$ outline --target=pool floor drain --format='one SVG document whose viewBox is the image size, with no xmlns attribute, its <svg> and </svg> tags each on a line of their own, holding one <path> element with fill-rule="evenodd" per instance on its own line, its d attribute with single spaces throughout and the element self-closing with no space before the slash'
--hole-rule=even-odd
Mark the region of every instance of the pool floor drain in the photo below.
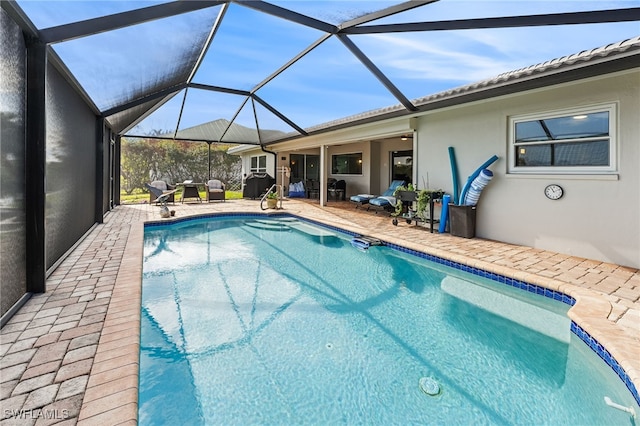
<svg viewBox="0 0 640 426">
<path fill-rule="evenodd" d="M 326 346 L 327 349 L 333 349 L 333 344 L 331 343 L 327 343 Z"/>
<path fill-rule="evenodd" d="M 419 386 L 422 391 L 428 395 L 435 396 L 439 394 L 441 390 L 439 385 L 434 378 L 427 377 L 422 377 L 419 381 Z"/>
</svg>

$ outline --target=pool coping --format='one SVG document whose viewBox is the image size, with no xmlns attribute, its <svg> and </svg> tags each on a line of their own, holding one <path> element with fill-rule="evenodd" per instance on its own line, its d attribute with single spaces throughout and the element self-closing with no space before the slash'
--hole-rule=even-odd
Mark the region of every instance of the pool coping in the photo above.
<svg viewBox="0 0 640 426">
<path fill-rule="evenodd" d="M 152 220 L 132 224 L 127 240 L 122 261 L 108 308 L 77 424 L 84 426 L 121 423 L 138 424 L 138 398 L 141 302 L 142 286 L 142 257 L 144 230 L 146 226 L 165 225 L 210 217 L 265 216 L 291 216 L 352 235 L 363 235 L 360 229 L 343 224 L 339 226 L 293 213 L 269 212 L 260 213 L 221 212 L 192 215 L 185 217 L 160 221 Z M 571 331 L 584 341 L 621 379 L 639 405 L 640 365 L 635 348 L 638 344 L 618 326 L 607 319 L 612 306 L 594 291 L 561 281 L 470 258 L 433 247 L 393 238 L 371 231 L 366 235 L 380 240 L 394 248 L 440 259 L 444 265 L 460 265 L 473 271 L 482 271 L 490 277 L 503 277 L 574 298 L 575 302 L 567 314 L 572 322 Z"/>
</svg>

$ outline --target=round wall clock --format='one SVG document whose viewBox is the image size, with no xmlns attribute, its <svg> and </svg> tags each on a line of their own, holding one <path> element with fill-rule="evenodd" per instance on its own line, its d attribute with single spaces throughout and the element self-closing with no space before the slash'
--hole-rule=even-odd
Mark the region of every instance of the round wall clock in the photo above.
<svg viewBox="0 0 640 426">
<path fill-rule="evenodd" d="M 556 184 L 551 184 L 547 186 L 546 187 L 544 191 L 544 192 L 547 198 L 548 198 L 552 200 L 556 200 L 560 199 L 563 195 L 563 191 L 564 192 L 562 187 Z"/>
</svg>

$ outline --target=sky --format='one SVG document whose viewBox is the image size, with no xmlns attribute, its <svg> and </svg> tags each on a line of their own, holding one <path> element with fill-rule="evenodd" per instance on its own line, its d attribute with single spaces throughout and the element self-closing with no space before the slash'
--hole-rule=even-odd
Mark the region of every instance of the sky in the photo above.
<svg viewBox="0 0 640 426">
<path fill-rule="evenodd" d="M 376 65 L 408 99 L 414 99 L 485 79 L 510 71 L 640 35 L 640 22 L 576 25 L 543 27 L 358 35 L 349 37 Z M 198 48 L 221 10 L 219 6 L 188 14 L 56 44 L 54 48 L 101 110 L 116 106 L 136 91 L 172 72 L 182 63 L 185 48 Z M 331 37 L 255 93 L 302 128 L 311 126 L 367 111 L 398 104 L 398 100 L 359 62 L 338 38 Z M 298 53 L 320 38 L 324 33 L 236 4 L 231 4 L 193 82 L 249 91 Z M 413 22 L 640 7 L 640 0 L 603 1 L 495 0 L 486 1 L 441 0 L 370 24 Z M 191 89 L 187 93 L 181 92 L 144 120 L 134 131 L 138 134 L 174 129 L 178 125 L 182 129 L 221 118 L 230 120 L 237 114 L 237 123 L 255 128 L 255 116 L 250 102 L 239 112 L 245 97 Z M 158 2 L 126 1 L 54 1 L 17 0 L 38 29 L 152 5 Z M 307 1 L 273 0 L 274 4 L 335 24 L 399 2 L 382 1 Z M 289 132 L 294 129 L 259 105 L 257 111 L 259 127 Z"/>
</svg>

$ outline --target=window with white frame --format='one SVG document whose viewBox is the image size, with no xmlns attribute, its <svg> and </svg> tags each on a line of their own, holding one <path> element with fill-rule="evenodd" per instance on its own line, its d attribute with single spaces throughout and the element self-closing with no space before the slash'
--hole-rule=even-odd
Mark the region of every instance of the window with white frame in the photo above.
<svg viewBox="0 0 640 426">
<path fill-rule="evenodd" d="M 259 155 L 250 157 L 250 173 L 263 173 L 267 172 L 267 160 L 266 155 Z"/>
<path fill-rule="evenodd" d="M 510 149 L 509 158 L 510 172 L 519 173 L 586 173 L 609 172 L 616 170 L 616 142 L 615 137 L 616 109 L 614 104 L 603 106 L 515 117 L 510 118 Z"/>
</svg>

